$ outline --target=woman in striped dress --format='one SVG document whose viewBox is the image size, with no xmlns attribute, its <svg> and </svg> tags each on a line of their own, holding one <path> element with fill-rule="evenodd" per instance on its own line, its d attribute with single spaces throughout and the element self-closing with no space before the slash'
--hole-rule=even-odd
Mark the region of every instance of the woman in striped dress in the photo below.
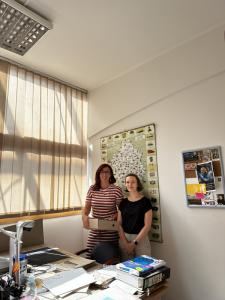
<svg viewBox="0 0 225 300">
<path fill-rule="evenodd" d="M 89 258 L 95 245 L 101 242 L 106 242 L 111 243 L 117 246 L 119 237 L 117 231 L 94 230 L 89 228 L 89 215 L 91 211 L 94 218 L 116 220 L 117 218 L 117 208 L 121 201 L 123 197 L 120 187 L 113 184 L 116 182 L 111 166 L 107 164 L 102 164 L 97 170 L 95 176 L 95 184 L 90 187 L 87 194 L 82 216 L 84 229 L 90 229 L 87 243 L 87 247 L 89 250 Z"/>
</svg>

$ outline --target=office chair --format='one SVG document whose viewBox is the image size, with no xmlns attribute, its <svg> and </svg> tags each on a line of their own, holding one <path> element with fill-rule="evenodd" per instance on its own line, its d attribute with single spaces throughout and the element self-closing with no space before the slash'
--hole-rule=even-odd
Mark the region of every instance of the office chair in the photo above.
<svg viewBox="0 0 225 300">
<path fill-rule="evenodd" d="M 120 259 L 120 254 L 119 247 L 115 245 L 109 243 L 103 242 L 101 242 L 94 247 L 91 254 L 91 258 L 95 260 L 97 262 L 101 264 L 103 264 L 110 265 L 119 263 Z"/>
<path fill-rule="evenodd" d="M 91 253 L 90 258 L 101 264 L 108 264 L 106 265 L 116 264 L 120 262 L 120 254 L 119 247 L 115 245 L 105 242 L 100 242 L 94 247 Z M 88 247 L 75 253 L 76 255 L 80 255 L 81 256 L 86 257 L 86 255 L 89 251 Z"/>
</svg>

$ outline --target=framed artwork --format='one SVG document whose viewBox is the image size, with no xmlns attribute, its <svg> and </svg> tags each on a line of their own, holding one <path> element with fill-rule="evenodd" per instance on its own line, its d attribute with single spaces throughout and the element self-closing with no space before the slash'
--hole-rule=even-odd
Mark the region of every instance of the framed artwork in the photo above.
<svg viewBox="0 0 225 300">
<path fill-rule="evenodd" d="M 150 234 L 150 240 L 160 242 L 162 242 L 161 217 L 160 212 L 160 200 L 158 180 L 157 155 L 156 147 L 155 124 L 151 124 L 146 126 L 128 130 L 123 132 L 100 138 L 101 161 L 104 163 L 109 163 L 112 167 L 118 184 L 124 192 L 125 189 L 124 182 L 126 174 L 133 173 L 138 175 L 143 184 L 145 197 L 146 196 L 151 199 L 151 201 L 153 208 L 153 213 L 152 228 Z"/>
<path fill-rule="evenodd" d="M 225 208 L 224 189 L 224 177 L 222 159 L 221 154 L 221 150 L 220 146 L 215 146 L 201 149 L 186 151 L 182 153 L 183 159 L 184 173 L 186 192 L 186 197 L 188 206 L 201 207 L 219 207 Z"/>
</svg>

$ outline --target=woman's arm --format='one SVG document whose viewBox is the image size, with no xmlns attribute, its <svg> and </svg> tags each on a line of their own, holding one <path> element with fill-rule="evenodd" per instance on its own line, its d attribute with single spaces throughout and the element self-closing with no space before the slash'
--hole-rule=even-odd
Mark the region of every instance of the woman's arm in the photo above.
<svg viewBox="0 0 225 300">
<path fill-rule="evenodd" d="M 122 227 L 122 217 L 121 212 L 122 211 L 118 210 L 117 220 L 118 226 L 119 235 L 121 240 L 124 245 L 126 245 L 128 242 L 124 233 L 124 231 Z"/>
<path fill-rule="evenodd" d="M 84 207 L 82 211 L 82 215 L 83 227 L 87 229 L 89 229 L 89 214 L 91 210 L 91 204 L 90 202 L 86 202 Z"/>
<path fill-rule="evenodd" d="M 199 173 L 199 177 L 202 182 L 207 182 L 208 180 L 208 178 L 204 177 L 203 174 Z"/>
<path fill-rule="evenodd" d="M 151 228 L 152 220 L 152 210 L 148 210 L 145 214 L 144 219 L 144 226 L 141 230 L 137 236 L 135 240 L 138 241 L 139 241 L 145 237 L 145 235 L 146 237 Z"/>
<path fill-rule="evenodd" d="M 116 202 L 116 207 L 117 211 L 113 216 L 113 220 L 117 220 L 118 216 L 118 210 L 120 209 L 118 209 L 121 202 L 123 198 L 123 194 L 121 188 L 117 186 L 116 199 L 115 204 Z"/>
</svg>

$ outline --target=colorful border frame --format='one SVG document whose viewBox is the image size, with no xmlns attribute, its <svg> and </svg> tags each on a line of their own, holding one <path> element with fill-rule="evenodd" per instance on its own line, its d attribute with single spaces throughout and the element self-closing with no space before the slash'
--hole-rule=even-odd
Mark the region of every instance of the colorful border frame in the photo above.
<svg viewBox="0 0 225 300">
<path fill-rule="evenodd" d="M 152 228 L 150 234 L 150 240 L 157 242 L 162 242 L 162 229 L 161 222 L 160 203 L 159 184 L 158 175 L 157 156 L 156 145 L 155 124 L 150 124 L 145 126 L 128 130 L 101 138 L 100 141 L 101 159 L 102 163 L 109 163 L 112 167 L 119 186 L 124 190 L 124 178 L 129 173 L 136 173 L 140 178 L 144 187 L 144 193 L 151 201 L 153 208 L 153 213 Z"/>
</svg>

